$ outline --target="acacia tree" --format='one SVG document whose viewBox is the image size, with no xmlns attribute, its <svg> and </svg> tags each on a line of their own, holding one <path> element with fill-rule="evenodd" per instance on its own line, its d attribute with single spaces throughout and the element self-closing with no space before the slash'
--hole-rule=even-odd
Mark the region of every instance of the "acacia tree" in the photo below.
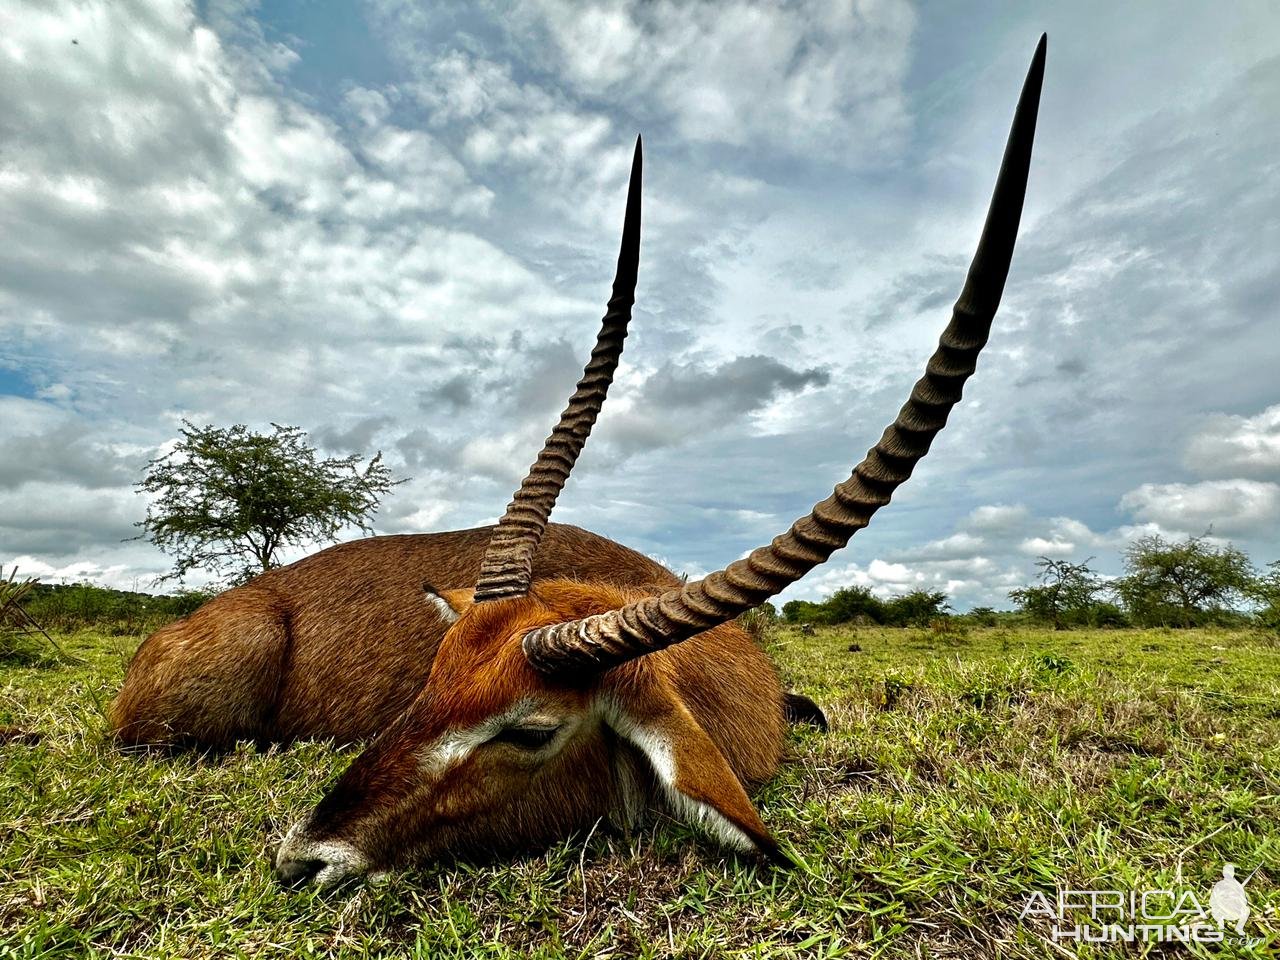
<svg viewBox="0 0 1280 960">
<path fill-rule="evenodd" d="M 1042 556 L 1037 561 L 1039 585 L 1020 588 L 1010 592 L 1009 597 L 1025 612 L 1037 620 L 1052 623 L 1056 631 L 1065 628 L 1064 615 L 1086 613 L 1093 608 L 1097 597 L 1106 587 L 1089 566 L 1093 556 L 1078 564 Z"/>
<path fill-rule="evenodd" d="M 1255 572 L 1246 554 L 1230 544 L 1220 548 L 1213 546 L 1204 535 L 1180 541 L 1168 541 L 1157 535 L 1149 535 L 1132 542 L 1125 553 L 1126 576 L 1116 583 L 1117 590 L 1132 614 L 1145 623 L 1161 623 L 1173 619 L 1187 628 L 1205 615 L 1252 594 L 1256 584 Z"/>
<path fill-rule="evenodd" d="M 243 424 L 227 428 L 199 427 L 184 420 L 179 441 L 167 454 L 150 461 L 138 489 L 152 497 L 139 539 L 145 537 L 176 560 L 173 571 L 158 580 L 182 580 L 193 569 L 205 569 L 226 582 L 238 583 L 277 565 L 278 552 L 285 546 L 334 541 L 341 530 L 349 526 L 371 533 L 369 523 L 385 494 L 398 483 L 377 453 L 366 465 L 358 455 L 320 460 L 301 428 L 272 424 L 273 433 L 256 433 Z"/>
</svg>

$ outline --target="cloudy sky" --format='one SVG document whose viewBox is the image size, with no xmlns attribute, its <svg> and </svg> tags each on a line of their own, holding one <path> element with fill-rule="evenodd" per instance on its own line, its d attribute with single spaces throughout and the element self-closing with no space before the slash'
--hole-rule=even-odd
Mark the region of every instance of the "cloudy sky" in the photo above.
<svg viewBox="0 0 1280 960">
<path fill-rule="evenodd" d="M 1280 12 L 1274 4 L 957 3 L 890 0 L 701 3 L 522 0 L 513 3 L 115 0 L 16 2 L 0 13 L 0 561 L 31 573 L 145 587 L 168 563 L 146 543 L 125 543 L 146 507 L 131 485 L 181 422 L 300 425 L 333 454 L 382 452 L 406 482 L 375 521 L 383 533 L 469 527 L 496 518 L 569 393 L 593 340 L 612 274 L 632 141 L 645 135 L 645 235 L 633 332 L 613 394 L 555 516 L 618 539 L 697 576 L 768 540 L 842 480 L 902 403 L 947 318 L 980 225 L 1019 85 L 1040 31 L 1050 33 L 1048 69 L 1022 239 L 989 348 L 952 424 L 890 509 L 789 595 L 814 597 L 851 582 L 890 592 L 921 586 L 948 590 L 959 606 L 994 603 L 1031 576 L 1036 555 L 1085 559 L 1114 574 L 1124 543 L 1145 531 L 1230 538 L 1262 562 L 1280 558 L 1280 155 Z"/>
</svg>

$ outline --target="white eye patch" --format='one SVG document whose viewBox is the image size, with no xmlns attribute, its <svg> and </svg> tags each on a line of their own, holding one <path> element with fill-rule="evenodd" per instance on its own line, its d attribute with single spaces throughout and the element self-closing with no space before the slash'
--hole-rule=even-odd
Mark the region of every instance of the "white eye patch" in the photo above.
<svg viewBox="0 0 1280 960">
<path fill-rule="evenodd" d="M 538 703 L 524 697 L 507 709 L 471 727 L 448 732 L 419 752 L 419 765 L 424 773 L 438 775 L 466 759 L 478 748 L 487 742 L 504 740 L 516 747 L 534 753 L 565 741 L 562 734 L 574 725 L 573 721 L 538 710 Z"/>
</svg>

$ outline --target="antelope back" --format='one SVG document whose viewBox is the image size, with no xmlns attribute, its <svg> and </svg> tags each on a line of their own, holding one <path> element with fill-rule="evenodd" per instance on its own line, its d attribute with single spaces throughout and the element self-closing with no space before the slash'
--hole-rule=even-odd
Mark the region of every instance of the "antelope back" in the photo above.
<svg viewBox="0 0 1280 960">
<path fill-rule="evenodd" d="M 183 620 L 160 629 L 140 646 L 129 666 L 123 687 L 109 709 L 109 721 L 118 739 L 127 744 L 186 744 L 222 748 L 242 739 L 279 743 L 301 738 L 331 738 L 346 743 L 372 738 L 413 701 L 425 684 L 441 637 L 448 625 L 423 589 L 426 582 L 445 590 L 471 586 L 493 529 L 485 527 L 452 532 L 367 538 L 332 547 L 221 594 Z M 533 566 L 533 578 L 568 577 L 619 585 L 651 584 L 663 588 L 679 582 L 672 573 L 640 553 L 576 527 L 550 523 Z"/>
</svg>

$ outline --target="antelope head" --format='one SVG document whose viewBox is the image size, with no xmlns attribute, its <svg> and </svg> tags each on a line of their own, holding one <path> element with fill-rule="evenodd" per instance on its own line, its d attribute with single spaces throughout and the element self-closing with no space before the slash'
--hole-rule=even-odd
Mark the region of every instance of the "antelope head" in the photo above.
<svg viewBox="0 0 1280 960">
<path fill-rule="evenodd" d="M 286 882 L 310 877 L 325 885 L 348 874 L 446 854 L 489 854 L 543 846 L 590 827 L 603 816 L 623 829 L 634 822 L 657 786 L 673 811 L 702 823 L 728 846 L 780 856 L 732 767 L 686 707 L 678 679 L 656 661 L 637 660 L 610 671 L 544 673 L 533 665 L 521 648 L 521 639 L 532 630 L 602 613 L 638 598 L 623 591 L 569 581 L 542 581 L 522 596 L 474 603 L 468 592 L 446 594 L 443 600 L 460 611 L 442 642 L 427 685 L 412 706 L 353 762 L 305 823 L 290 833 L 277 857 L 277 870 Z M 765 682 L 769 709 L 780 717 L 777 695 Z"/>
<path fill-rule="evenodd" d="M 780 592 L 845 545 L 909 476 L 943 426 L 986 342 L 1011 262 L 1027 180 L 1045 56 L 1043 36 L 1024 83 L 982 236 L 950 323 L 905 406 L 848 479 L 770 544 L 706 578 L 660 594 L 571 581 L 531 581 L 531 562 L 553 506 L 595 421 L 619 358 L 634 296 L 639 245 L 640 145 L 637 141 L 616 279 L 596 348 L 576 392 L 493 534 L 474 591 L 443 591 L 430 597 L 450 624 L 440 643 L 427 684 L 409 708 L 353 762 L 307 819 L 291 830 L 278 851 L 276 869 L 284 881 L 314 880 L 322 885 L 415 859 L 536 847 L 588 828 L 602 817 L 627 825 L 651 795 L 658 794 L 676 815 L 698 823 L 728 846 L 787 862 L 745 792 L 742 782 L 767 776 L 777 761 L 777 745 L 761 744 L 760 716 L 781 717 L 776 677 L 754 665 L 749 642 L 729 621 Z M 713 739 L 689 707 L 706 702 L 729 703 L 742 725 Z M 771 699 L 772 715 L 750 709 L 760 697 Z"/>
</svg>

